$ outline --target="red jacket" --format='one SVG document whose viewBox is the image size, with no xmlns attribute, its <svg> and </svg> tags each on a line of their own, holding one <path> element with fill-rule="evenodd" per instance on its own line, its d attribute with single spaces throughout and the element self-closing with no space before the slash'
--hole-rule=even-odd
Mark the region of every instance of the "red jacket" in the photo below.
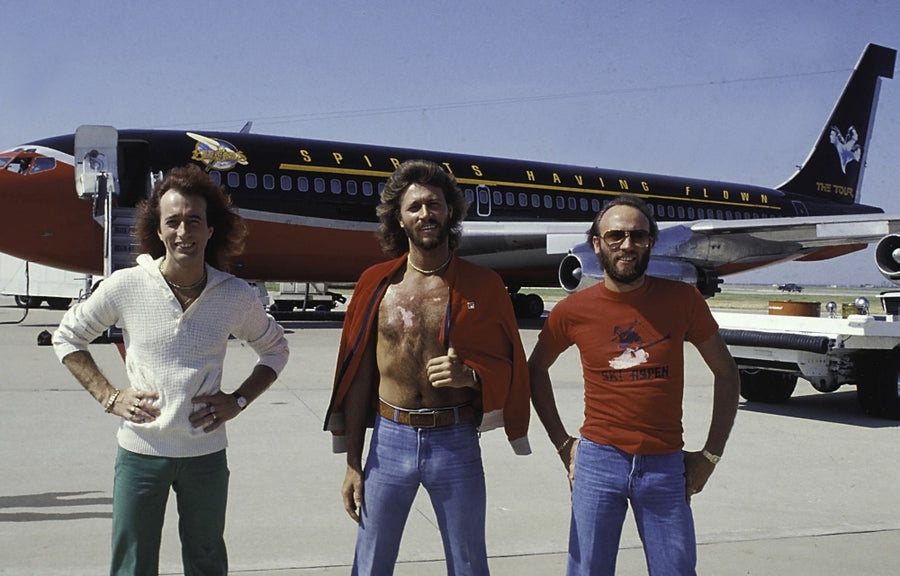
<svg viewBox="0 0 900 576">
<path fill-rule="evenodd" d="M 484 413 L 480 430 L 489 430 L 503 425 L 515 453 L 525 455 L 531 452 L 527 436 L 530 414 L 530 391 L 527 363 L 511 301 L 501 278 L 491 270 L 453 256 L 443 277 L 450 290 L 450 297 L 441 335 L 441 340 L 446 349 L 451 341 L 458 356 L 477 373 L 481 382 L 482 405 Z M 364 272 L 357 283 L 345 316 L 337 362 L 333 394 L 325 419 L 325 429 L 333 433 L 333 451 L 346 452 L 344 435 L 344 400 L 359 366 L 360 360 L 369 338 L 377 336 L 376 320 L 379 305 L 393 276 L 408 261 L 405 256 L 372 266 Z M 371 412 L 374 416 L 378 395 L 378 381 L 374 379 Z"/>
</svg>

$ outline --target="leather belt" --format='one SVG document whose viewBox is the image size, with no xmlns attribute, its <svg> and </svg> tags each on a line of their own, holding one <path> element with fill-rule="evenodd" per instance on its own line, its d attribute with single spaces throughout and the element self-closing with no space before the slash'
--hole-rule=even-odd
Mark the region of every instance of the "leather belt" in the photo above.
<svg viewBox="0 0 900 576">
<path fill-rule="evenodd" d="M 393 407 L 379 399 L 379 414 L 383 417 L 398 423 L 418 428 L 431 428 L 449 426 L 454 424 L 471 420 L 475 417 L 476 413 L 475 407 L 471 404 L 466 404 L 454 408 L 414 410 L 406 410 Z"/>
</svg>

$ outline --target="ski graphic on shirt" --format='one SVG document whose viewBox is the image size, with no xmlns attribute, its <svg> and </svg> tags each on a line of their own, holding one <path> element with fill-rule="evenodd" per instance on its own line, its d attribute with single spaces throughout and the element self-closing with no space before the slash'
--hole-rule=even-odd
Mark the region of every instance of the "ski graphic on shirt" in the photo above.
<svg viewBox="0 0 900 576">
<path fill-rule="evenodd" d="M 643 344 L 643 339 L 636 329 L 640 321 L 636 320 L 628 327 L 623 329 L 619 326 L 615 326 L 613 331 L 614 333 L 613 341 L 618 341 L 618 347 L 623 351 L 620 355 L 610 360 L 609 364 L 611 368 L 618 370 L 628 369 L 648 362 L 650 357 L 647 350 L 657 344 L 669 339 L 669 336 L 665 336 L 658 339 L 647 344 Z"/>
</svg>

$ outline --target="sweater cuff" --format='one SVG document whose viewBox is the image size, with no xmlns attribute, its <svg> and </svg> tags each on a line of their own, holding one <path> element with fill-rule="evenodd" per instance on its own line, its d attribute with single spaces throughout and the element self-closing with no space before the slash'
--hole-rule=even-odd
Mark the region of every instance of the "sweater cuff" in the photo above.
<svg viewBox="0 0 900 576">
<path fill-rule="evenodd" d="M 520 456 L 527 455 L 531 454 L 530 442 L 527 436 L 525 436 L 509 441 L 513 449 L 515 454 Z"/>
</svg>

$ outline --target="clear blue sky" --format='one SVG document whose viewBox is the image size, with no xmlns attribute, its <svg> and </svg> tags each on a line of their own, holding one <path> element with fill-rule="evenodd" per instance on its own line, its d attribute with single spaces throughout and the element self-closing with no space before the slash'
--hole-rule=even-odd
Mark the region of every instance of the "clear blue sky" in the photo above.
<svg viewBox="0 0 900 576">
<path fill-rule="evenodd" d="M 0 28 L 5 80 L 0 85 L 0 149 L 47 136 L 73 132 L 81 123 L 108 124 L 118 128 L 239 129 L 248 119 L 254 121 L 254 132 L 461 152 L 716 179 L 776 187 L 804 160 L 866 43 L 873 42 L 900 49 L 900 2 L 865 0 L 806 2 L 643 2 L 427 1 L 377 2 L 230 1 L 78 2 L 0 0 L 4 8 Z M 895 191 L 900 178 L 900 78 L 884 81 L 862 189 L 863 201 L 900 213 Z M 793 264 L 729 278 L 727 282 L 882 283 L 869 250 L 823 264 Z"/>
</svg>

